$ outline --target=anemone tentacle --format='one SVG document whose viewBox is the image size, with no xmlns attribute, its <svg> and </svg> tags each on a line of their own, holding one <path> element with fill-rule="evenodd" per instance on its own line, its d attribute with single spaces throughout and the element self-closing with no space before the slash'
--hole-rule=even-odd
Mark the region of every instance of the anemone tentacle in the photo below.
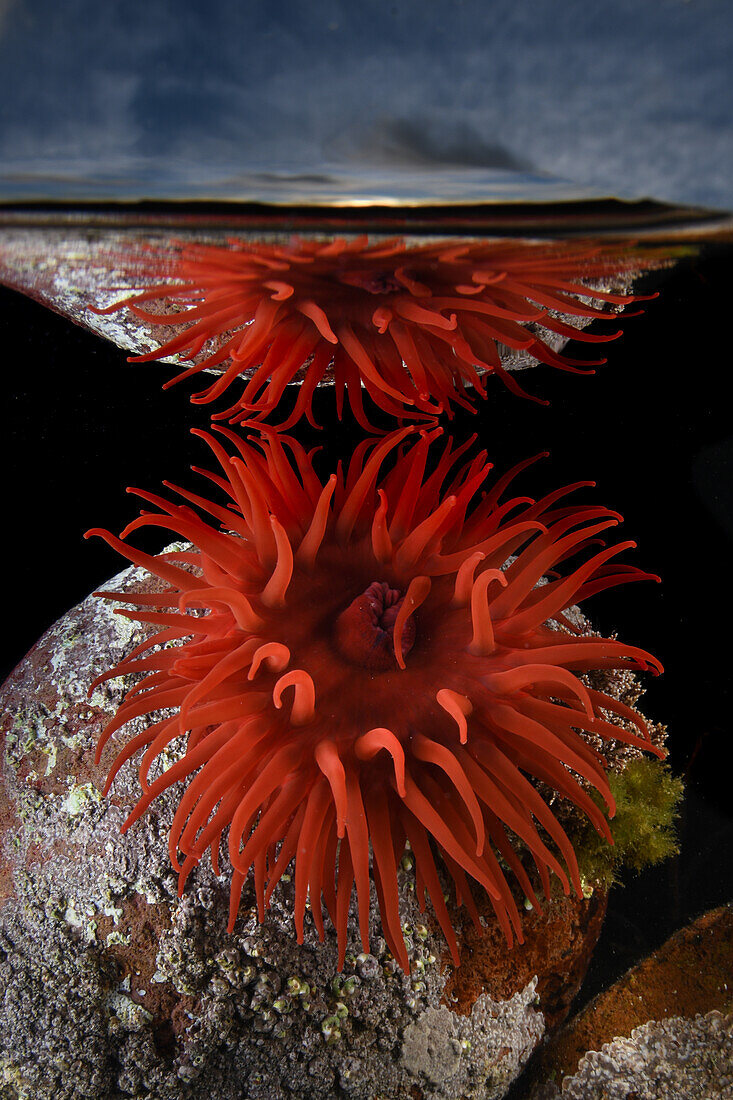
<svg viewBox="0 0 733 1100">
<path fill-rule="evenodd" d="M 131 358 L 139 363 L 174 356 L 189 365 L 165 386 L 212 369 L 223 373 L 191 400 L 206 405 L 220 398 L 238 378 L 246 381 L 240 398 L 213 419 L 262 420 L 277 410 L 288 383 L 303 380 L 292 411 L 277 427 L 288 431 L 304 414 L 315 427 L 311 398 L 321 381 L 334 381 L 339 415 L 346 394 L 361 426 L 373 430 L 362 402 L 362 386 L 374 406 L 391 416 L 424 420 L 456 407 L 475 408 L 475 397 L 486 398 L 485 374 L 495 374 L 513 393 L 547 404 L 524 390 L 502 361 L 502 347 L 563 371 L 590 374 L 605 358 L 587 362 L 569 357 L 552 346 L 557 336 L 594 344 L 613 341 L 622 331 L 588 332 L 564 320 L 618 319 L 618 311 L 644 297 L 599 290 L 597 282 L 648 267 L 660 258 L 635 249 L 589 241 L 568 242 L 446 241 L 410 247 L 401 239 L 371 242 L 365 236 L 327 241 L 295 239 L 288 244 L 255 243 L 232 239 L 225 245 L 183 244 L 176 253 L 151 254 L 142 272 L 158 282 L 97 312 L 108 313 L 126 307 L 146 325 L 177 330 L 158 349 Z"/>
<path fill-rule="evenodd" d="M 407 840 L 412 848 L 420 904 L 429 899 L 455 959 L 458 951 L 440 886 L 441 865 L 470 913 L 476 913 L 471 888 L 485 890 L 509 943 L 522 935 L 512 878 L 534 904 L 556 874 L 564 890 L 580 889 L 577 862 L 565 831 L 536 784 L 549 785 L 588 817 L 600 833 L 610 839 L 606 815 L 589 794 L 596 790 L 611 816 L 615 809 L 598 743 L 614 739 L 662 756 L 636 712 L 583 682 L 581 674 L 600 668 L 662 671 L 654 657 L 634 645 L 582 632 L 567 613 L 585 593 L 651 576 L 633 567 L 608 564 L 629 542 L 597 549 L 597 538 L 617 525 L 620 516 L 602 507 L 567 503 L 585 482 L 535 500 L 525 496 L 504 498 L 512 476 L 484 489 L 491 468 L 484 454 L 462 464 L 464 449 L 408 428 L 359 447 L 349 465 L 322 481 L 301 444 L 268 431 L 246 440 L 223 428 L 218 437 L 203 433 L 222 471 L 205 475 L 225 494 L 225 507 L 182 489 L 185 508 L 150 494 L 139 494 L 161 512 L 144 512 L 127 530 L 160 525 L 191 538 L 192 551 L 146 556 L 105 532 L 93 531 L 156 577 L 163 591 L 148 595 L 100 593 L 139 607 L 118 612 L 159 630 L 92 685 L 117 675 L 143 674 L 99 739 L 97 758 L 126 722 L 150 714 L 152 724 L 118 748 L 106 787 L 138 753 L 141 796 L 124 827 L 136 822 L 156 798 L 182 779 L 185 784 L 170 832 L 170 854 L 181 888 L 208 850 L 218 873 L 223 842 L 232 866 L 230 928 L 235 924 L 242 885 L 252 873 L 261 919 L 288 864 L 295 862 L 295 927 L 302 941 L 307 898 L 316 930 L 324 939 L 324 904 L 336 929 L 341 963 L 346 949 L 348 909 L 355 889 L 363 949 L 368 950 L 370 874 L 376 889 L 384 936 L 400 965 L 408 965 L 399 919 L 398 862 Z M 151 779 L 162 752 L 175 743 L 180 758 Z"/>
</svg>

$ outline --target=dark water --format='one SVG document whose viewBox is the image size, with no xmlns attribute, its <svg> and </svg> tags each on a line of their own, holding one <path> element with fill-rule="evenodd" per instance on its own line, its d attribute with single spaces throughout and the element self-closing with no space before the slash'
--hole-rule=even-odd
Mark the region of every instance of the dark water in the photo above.
<svg viewBox="0 0 733 1100">
<path fill-rule="evenodd" d="M 496 383 L 477 416 L 459 415 L 451 428 L 460 440 L 475 430 L 500 470 L 529 454 L 548 449 L 552 454 L 525 482 L 531 493 L 577 479 L 597 479 L 597 500 L 625 515 L 625 536 L 639 541 L 633 561 L 663 576 L 663 585 L 638 584 L 594 598 L 587 606 L 595 624 L 655 653 L 667 668 L 664 677 L 650 681 L 641 709 L 669 725 L 671 763 L 688 781 L 680 830 L 681 856 L 614 889 L 603 933 L 576 1008 L 700 913 L 733 897 L 733 818 L 728 761 L 733 697 L 730 654 L 733 635 L 733 422 L 730 410 L 730 345 L 726 330 L 733 284 L 733 252 L 709 247 L 670 271 L 646 277 L 642 287 L 662 291 L 640 317 L 626 321 L 624 336 L 605 350 L 609 363 L 594 377 L 581 379 L 540 366 L 523 375 L 522 383 L 552 402 L 548 409 L 514 397 Z M 102 542 L 84 542 L 81 535 L 90 525 L 119 530 L 137 511 L 125 485 L 156 489 L 163 478 L 186 483 L 189 463 L 200 461 L 203 446 L 187 432 L 206 418 L 189 404 L 185 383 L 164 394 L 159 387 L 170 372 L 166 365 L 126 365 L 124 353 L 17 294 L 0 288 L 0 342 L 4 382 L 2 406 L 2 635 L 0 639 L 0 673 L 4 676 L 51 623 L 124 565 Z M 353 449 L 352 422 L 336 423 L 328 391 L 319 392 L 316 413 L 326 431 L 298 433 L 325 445 L 327 464 Z M 141 536 L 139 545 L 159 550 L 161 541 Z"/>
</svg>

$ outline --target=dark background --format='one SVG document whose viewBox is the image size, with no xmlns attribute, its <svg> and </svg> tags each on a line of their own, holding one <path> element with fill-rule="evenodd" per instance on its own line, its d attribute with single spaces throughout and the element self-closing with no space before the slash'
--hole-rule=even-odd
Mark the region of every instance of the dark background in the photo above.
<svg viewBox="0 0 733 1100">
<path fill-rule="evenodd" d="M 731 900 L 733 884 L 729 754 L 731 700 L 730 655 L 733 621 L 731 554 L 733 538 L 733 431 L 730 412 L 730 343 L 725 331 L 733 282 L 730 251 L 710 249 L 643 283 L 661 288 L 660 298 L 645 305 L 645 315 L 626 321 L 624 337 L 607 348 L 609 362 L 593 378 L 578 378 L 542 367 L 523 374 L 522 383 L 553 402 L 547 409 L 511 396 L 495 381 L 478 416 L 461 415 L 452 428 L 459 439 L 475 430 L 501 470 L 523 456 L 547 449 L 552 458 L 525 475 L 524 486 L 532 495 L 570 480 L 597 479 L 596 499 L 625 514 L 624 537 L 637 538 L 639 549 L 626 557 L 661 575 L 664 583 L 629 585 L 588 602 L 594 623 L 656 653 L 667 669 L 662 679 L 650 681 L 642 709 L 669 725 L 672 767 L 687 776 L 687 798 L 681 823 L 681 856 L 613 890 L 606 924 L 581 997 L 585 1001 L 701 911 Z M 164 394 L 159 387 L 171 370 L 163 364 L 127 365 L 123 352 L 17 294 L 0 288 L 0 344 L 4 379 L 0 439 L 3 515 L 1 672 L 4 677 L 53 621 L 126 564 L 99 540 L 82 541 L 82 533 L 93 525 L 117 531 L 136 513 L 135 501 L 123 493 L 126 484 L 158 489 L 162 478 L 192 484 L 188 464 L 202 461 L 204 446 L 188 434 L 188 427 L 205 424 L 205 411 L 189 406 L 186 383 Z M 356 437 L 352 423 L 336 424 L 328 391 L 318 394 L 319 417 L 327 431 L 298 433 L 326 445 L 326 459 L 348 455 Z M 137 544 L 159 550 L 164 541 L 145 531 Z"/>
</svg>

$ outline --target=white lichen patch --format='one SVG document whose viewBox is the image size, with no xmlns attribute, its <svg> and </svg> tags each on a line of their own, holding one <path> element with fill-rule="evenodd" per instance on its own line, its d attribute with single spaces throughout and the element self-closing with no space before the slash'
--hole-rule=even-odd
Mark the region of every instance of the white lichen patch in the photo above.
<svg viewBox="0 0 733 1100">
<path fill-rule="evenodd" d="M 401 1062 L 427 1100 L 451 1100 L 455 1097 L 501 1097 L 516 1074 L 516 1068 L 535 1047 L 544 1033 L 544 1021 L 541 1013 L 534 1011 L 536 978 L 507 1002 L 497 1002 L 487 995 L 480 995 L 468 1017 L 456 1015 L 444 1005 L 428 1008 L 405 1030 L 401 1053 Z"/>
<path fill-rule="evenodd" d="M 76 786 L 72 786 L 68 794 L 61 802 L 61 809 L 73 817 L 83 813 L 90 803 L 101 803 L 101 794 L 90 782 Z"/>
<path fill-rule="evenodd" d="M 63 915 L 66 922 L 69 926 L 75 929 L 80 930 L 84 929 L 86 923 L 84 915 L 78 912 L 73 902 L 70 902 L 67 906 Z"/>
<path fill-rule="evenodd" d="M 119 945 L 128 946 L 132 943 L 132 938 L 130 934 L 123 934 L 113 929 L 105 938 L 105 942 L 107 946 Z"/>
<path fill-rule="evenodd" d="M 118 924 L 120 918 L 123 914 L 124 910 L 120 907 L 111 903 L 111 895 L 108 888 L 102 892 L 102 897 L 106 894 L 110 901 L 104 901 L 101 907 L 101 912 L 103 915 L 112 919 L 114 925 Z"/>
<path fill-rule="evenodd" d="M 115 992 L 110 994 L 107 1000 L 107 1006 L 111 1014 L 115 1015 L 125 1027 L 133 1031 L 140 1030 L 153 1019 L 152 1014 L 123 993 Z"/>
</svg>

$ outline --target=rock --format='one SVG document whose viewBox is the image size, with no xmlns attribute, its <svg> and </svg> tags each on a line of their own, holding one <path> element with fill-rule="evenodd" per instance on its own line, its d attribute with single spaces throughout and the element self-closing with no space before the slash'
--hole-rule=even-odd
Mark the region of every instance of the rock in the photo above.
<svg viewBox="0 0 733 1100">
<path fill-rule="evenodd" d="M 675 1017 L 659 1021 L 651 1021 L 633 1030 L 629 1038 L 618 1038 L 602 1047 L 599 1052 L 589 1052 L 582 1059 L 573 1077 L 564 1079 L 561 1091 L 551 1084 L 533 1093 L 537 1100 L 555 1100 L 558 1096 L 568 1100 L 632 1100 L 714 1100 L 729 1100 L 733 1095 L 733 1017 L 714 1012 L 692 1018 Z"/>
<path fill-rule="evenodd" d="M 400 873 L 402 912 L 411 965 L 409 976 L 399 971 L 381 936 L 375 896 L 372 903 L 371 955 L 362 953 L 351 912 L 351 945 L 343 973 L 337 974 L 335 933 L 320 944 L 308 916 L 304 945 L 296 944 L 292 923 L 293 883 L 284 879 L 261 926 L 246 887 L 235 933 L 227 934 L 228 872 L 218 877 L 203 861 L 179 899 L 166 841 L 177 796 L 171 790 L 124 836 L 119 831 L 139 792 L 136 767 L 125 766 L 106 799 L 100 793 L 106 771 L 93 763 L 97 738 L 123 697 L 123 681 L 109 681 L 87 698 L 87 687 L 96 675 L 121 660 L 142 637 L 140 629 L 91 596 L 51 627 L 0 690 L 3 751 L 0 790 L 0 982 L 6 993 L 0 1015 L 0 1095 L 8 1100 L 117 1100 L 123 1096 L 175 1100 L 204 1096 L 222 1100 L 276 1100 L 287 1097 L 409 1098 L 416 1100 L 502 1097 L 547 1029 L 561 1018 L 578 987 L 600 928 L 606 897 L 555 900 L 526 920 L 526 943 L 510 952 L 487 914 L 485 938 L 463 929 L 464 962 L 455 970 L 440 933 L 418 908 L 408 859 Z M 130 568 L 109 583 L 109 589 L 142 589 L 144 573 Z"/>
<path fill-rule="evenodd" d="M 530 1094 L 532 1100 L 676 1100 L 710 1100 L 733 1097 L 733 905 L 707 913 L 680 932 L 596 999 L 549 1042 L 533 1075 L 536 1082 Z"/>
</svg>

